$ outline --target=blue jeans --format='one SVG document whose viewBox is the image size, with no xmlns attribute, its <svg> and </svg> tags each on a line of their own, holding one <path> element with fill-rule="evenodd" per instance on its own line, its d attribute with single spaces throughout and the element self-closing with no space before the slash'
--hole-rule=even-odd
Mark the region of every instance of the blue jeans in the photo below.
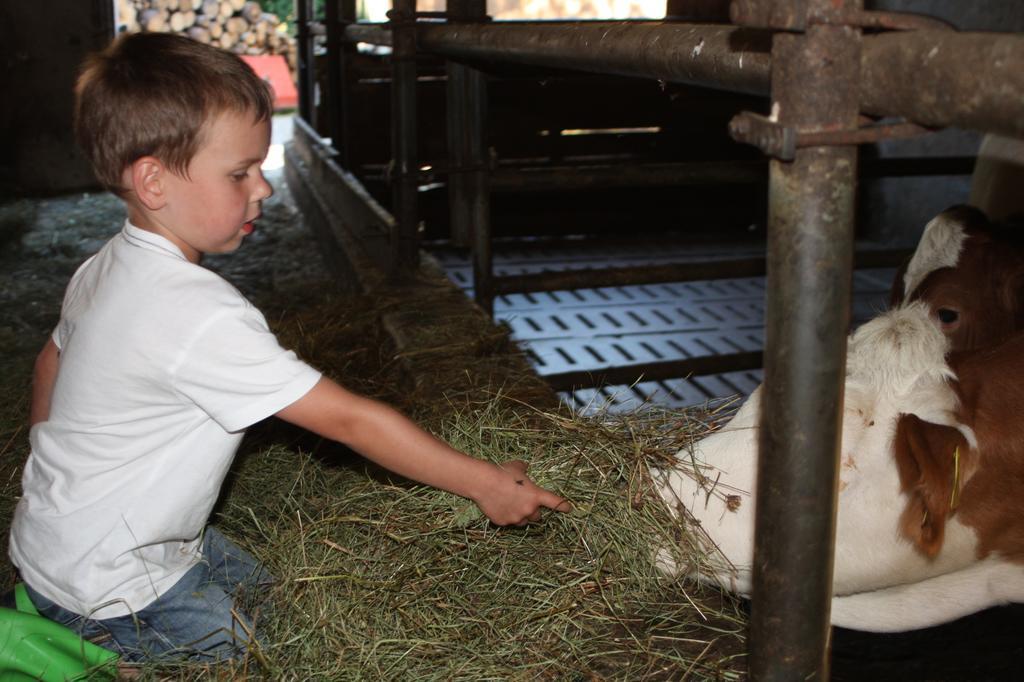
<svg viewBox="0 0 1024 682">
<path fill-rule="evenodd" d="M 118 653 L 124 662 L 191 660 L 208 662 L 242 657 L 251 646 L 260 644 L 261 640 L 248 616 L 234 603 L 237 597 L 253 598 L 259 590 L 273 582 L 273 577 L 248 553 L 233 544 L 211 525 L 205 531 L 201 549 L 202 559 L 165 593 L 137 613 L 106 619 L 93 619 L 65 610 L 36 592 L 26 584 L 28 594 L 41 614 L 76 631 L 82 637 Z"/>
</svg>

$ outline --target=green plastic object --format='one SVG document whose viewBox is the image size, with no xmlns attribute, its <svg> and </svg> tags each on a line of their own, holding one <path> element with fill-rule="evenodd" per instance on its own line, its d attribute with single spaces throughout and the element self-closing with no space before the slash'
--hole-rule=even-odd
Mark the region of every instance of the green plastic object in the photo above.
<svg viewBox="0 0 1024 682">
<path fill-rule="evenodd" d="M 117 675 L 117 654 L 82 639 L 73 631 L 40 615 L 27 595 L 23 584 L 19 583 L 15 589 L 16 610 L 0 607 L 0 682 L 12 682 L 24 680 L 41 680 L 45 682 L 65 682 L 73 680 L 114 680 Z"/>
</svg>

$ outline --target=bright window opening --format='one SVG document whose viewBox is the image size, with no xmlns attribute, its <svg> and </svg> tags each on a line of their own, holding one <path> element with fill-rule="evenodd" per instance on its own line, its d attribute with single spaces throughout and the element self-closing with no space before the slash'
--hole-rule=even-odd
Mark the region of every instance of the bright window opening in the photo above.
<svg viewBox="0 0 1024 682">
<path fill-rule="evenodd" d="M 549 19 L 613 19 L 644 18 L 659 19 L 665 16 L 666 0 L 487 0 L 487 14 L 498 20 Z M 360 16 L 371 22 L 387 22 L 386 12 L 393 6 L 391 0 L 360 0 Z M 445 11 L 447 0 L 420 0 L 417 4 L 418 11 Z"/>
</svg>

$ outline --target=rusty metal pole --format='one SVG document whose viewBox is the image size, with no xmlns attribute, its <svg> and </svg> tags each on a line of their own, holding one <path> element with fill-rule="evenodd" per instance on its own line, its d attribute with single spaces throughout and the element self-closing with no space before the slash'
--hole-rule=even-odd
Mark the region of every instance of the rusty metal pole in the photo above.
<svg viewBox="0 0 1024 682">
<path fill-rule="evenodd" d="M 485 130 L 486 108 L 486 80 L 482 71 L 454 62 L 447 64 L 448 86 L 448 145 L 453 172 L 449 176 L 449 192 L 452 240 L 457 244 L 472 246 L 474 299 L 489 314 L 493 314 L 494 287 L 493 280 L 493 256 L 491 240 L 489 163 Z M 485 0 L 449 0 L 448 7 L 451 18 L 465 22 L 481 23 L 487 20 Z"/>
<path fill-rule="evenodd" d="M 474 295 L 475 301 L 489 315 L 493 316 L 494 297 L 492 236 L 490 208 L 490 160 L 486 139 L 486 122 L 487 92 L 485 75 L 478 69 L 467 69 L 464 77 L 465 99 L 464 131 L 468 169 L 465 186 L 469 207 L 469 218 L 472 236 Z M 468 17 L 477 20 L 486 20 L 486 0 L 464 0 Z"/>
<path fill-rule="evenodd" d="M 312 0 L 295 0 L 294 4 L 296 15 L 298 51 L 298 65 L 299 115 L 315 129 L 316 123 L 314 119 L 315 103 L 315 66 L 313 56 L 313 38 L 309 25 L 312 20 L 313 14 Z"/>
<path fill-rule="evenodd" d="M 417 201 L 418 179 L 417 129 L 416 0 L 394 0 L 393 8 L 389 13 L 393 37 L 391 98 L 392 164 L 392 211 L 395 218 L 395 228 L 391 235 L 391 278 L 400 279 L 412 273 L 418 265 L 418 216 Z"/>
<path fill-rule="evenodd" d="M 351 169 L 350 110 L 349 63 L 355 51 L 355 46 L 343 40 L 345 27 L 356 21 L 356 0 L 328 0 L 325 4 L 325 18 L 327 38 L 327 58 L 328 77 L 326 91 L 328 133 L 332 141 L 332 148 L 338 152 L 337 160 L 343 168 Z"/>
<path fill-rule="evenodd" d="M 758 478 L 749 659 L 750 677 L 755 680 L 828 680 L 828 647 L 839 450 L 850 299 L 857 150 L 856 146 L 800 147 L 791 163 L 773 159 L 770 165 L 765 378 Z M 845 130 L 857 128 L 861 30 L 840 23 L 839 13 L 861 10 L 862 0 L 734 0 L 732 14 L 734 22 L 795 31 L 775 34 L 772 51 L 772 105 L 780 125 L 802 131 Z"/>
<path fill-rule="evenodd" d="M 339 0 L 327 0 L 324 6 L 324 17 L 326 29 L 327 67 L 327 77 L 325 91 L 327 127 L 327 133 L 332 141 L 332 147 L 336 150 L 340 149 L 341 142 L 340 135 L 340 87 L 342 79 L 341 70 L 341 56 L 343 28 L 339 20 Z"/>
<path fill-rule="evenodd" d="M 449 60 L 446 64 L 446 125 L 448 162 L 452 171 L 448 177 L 449 223 L 449 232 L 452 243 L 460 247 L 470 247 L 471 235 L 468 197 L 466 191 L 466 175 L 462 170 L 468 165 L 465 132 L 466 97 L 465 76 L 469 68 L 462 64 Z M 451 22 L 462 17 L 463 0 L 448 0 L 448 10 Z"/>
</svg>

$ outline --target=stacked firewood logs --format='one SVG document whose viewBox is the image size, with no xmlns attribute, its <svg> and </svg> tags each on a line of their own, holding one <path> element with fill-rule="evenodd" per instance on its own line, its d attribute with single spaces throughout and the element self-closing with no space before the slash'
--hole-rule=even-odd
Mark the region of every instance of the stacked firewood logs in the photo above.
<svg viewBox="0 0 1024 682">
<path fill-rule="evenodd" d="M 203 43 L 210 44 L 244 55 L 284 54 L 292 71 L 296 68 L 296 49 L 294 39 L 287 34 L 279 18 L 273 14 L 263 12 L 260 3 L 252 0 L 118 0 L 118 23 L 126 31 L 169 32 L 183 34 Z"/>
</svg>

